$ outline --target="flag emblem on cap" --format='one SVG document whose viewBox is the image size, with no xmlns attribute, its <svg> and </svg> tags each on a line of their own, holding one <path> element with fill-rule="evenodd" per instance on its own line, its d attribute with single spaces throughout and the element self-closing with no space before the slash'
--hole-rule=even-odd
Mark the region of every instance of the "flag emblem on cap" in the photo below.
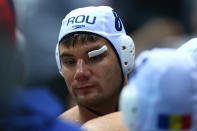
<svg viewBox="0 0 197 131">
<path fill-rule="evenodd" d="M 167 114 L 160 114 L 158 117 L 158 128 L 161 129 L 168 129 L 175 130 L 186 129 L 190 129 L 191 127 L 191 115 L 181 115 L 169 114 L 171 115 Z"/>
</svg>

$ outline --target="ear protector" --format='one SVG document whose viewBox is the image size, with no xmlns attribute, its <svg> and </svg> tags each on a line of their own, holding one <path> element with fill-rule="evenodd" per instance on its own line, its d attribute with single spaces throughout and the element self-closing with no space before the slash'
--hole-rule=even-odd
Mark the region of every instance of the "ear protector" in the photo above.
<svg viewBox="0 0 197 131">
<path fill-rule="evenodd" d="M 59 43 L 57 43 L 55 51 L 56 62 L 58 67 L 58 69 L 61 75 L 63 76 L 62 69 L 61 70 L 61 65 L 59 53 Z"/>
<path fill-rule="evenodd" d="M 135 46 L 133 41 L 131 37 L 127 35 L 123 35 L 120 37 L 121 53 L 121 58 L 120 56 L 122 68 L 124 72 L 125 75 L 126 73 L 126 75 L 130 73 L 132 70 L 134 65 L 135 55 Z"/>
</svg>

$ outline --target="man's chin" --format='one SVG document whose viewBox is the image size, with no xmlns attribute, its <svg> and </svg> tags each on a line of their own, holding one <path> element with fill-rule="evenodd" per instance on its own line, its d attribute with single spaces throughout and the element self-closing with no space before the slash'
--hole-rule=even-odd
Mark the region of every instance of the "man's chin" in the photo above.
<svg viewBox="0 0 197 131">
<path fill-rule="evenodd" d="M 103 97 L 96 95 L 98 96 L 80 96 L 76 98 L 75 99 L 78 105 L 91 106 L 97 106 L 103 103 L 104 101 Z"/>
</svg>

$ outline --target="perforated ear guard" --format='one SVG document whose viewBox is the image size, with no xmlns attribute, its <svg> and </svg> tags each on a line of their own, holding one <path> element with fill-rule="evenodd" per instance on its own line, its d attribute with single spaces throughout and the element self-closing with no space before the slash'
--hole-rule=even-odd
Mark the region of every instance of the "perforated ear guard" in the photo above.
<svg viewBox="0 0 197 131">
<path fill-rule="evenodd" d="M 129 74 L 131 72 L 134 65 L 135 53 L 135 48 L 134 43 L 131 37 L 127 35 L 122 35 L 120 38 L 121 52 L 121 56 L 120 56 L 122 68 L 124 72 L 124 74 Z"/>
<path fill-rule="evenodd" d="M 57 43 L 55 51 L 56 62 L 58 67 L 58 69 L 61 75 L 63 76 L 62 69 L 61 70 L 61 65 L 59 53 L 59 43 Z"/>
</svg>

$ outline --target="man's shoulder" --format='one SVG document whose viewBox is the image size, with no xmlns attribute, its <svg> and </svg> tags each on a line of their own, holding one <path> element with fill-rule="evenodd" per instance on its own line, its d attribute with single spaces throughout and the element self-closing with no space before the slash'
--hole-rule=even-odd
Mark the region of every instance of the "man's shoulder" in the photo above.
<svg viewBox="0 0 197 131">
<path fill-rule="evenodd" d="M 127 131 L 127 129 L 124 124 L 122 119 L 122 115 L 121 112 L 116 112 L 112 113 L 90 120 L 84 124 L 83 124 L 82 128 L 86 130 L 98 131 L 102 130 L 103 131 L 112 131 L 116 130 Z"/>
<path fill-rule="evenodd" d="M 79 111 L 78 106 L 75 106 L 71 108 L 62 113 L 59 117 L 61 119 L 71 121 L 76 121 L 77 122 L 78 121 Z"/>
</svg>

